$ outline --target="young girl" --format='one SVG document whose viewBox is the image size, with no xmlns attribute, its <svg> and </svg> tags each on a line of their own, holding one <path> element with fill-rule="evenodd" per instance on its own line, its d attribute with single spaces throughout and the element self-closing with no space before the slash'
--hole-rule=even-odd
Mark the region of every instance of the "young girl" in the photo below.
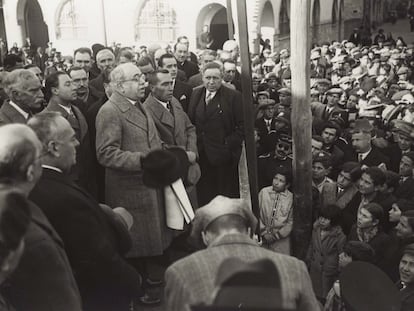
<svg viewBox="0 0 414 311">
<path fill-rule="evenodd" d="M 260 224 L 262 242 L 264 247 L 273 250 L 273 251 L 290 255 L 290 239 L 289 237 L 292 229 L 293 219 L 293 214 L 292 210 L 293 204 L 293 195 L 288 189 L 291 179 L 291 173 L 288 169 L 278 168 L 275 173 L 273 180 L 272 185 L 262 189 L 259 194 Z"/>
<path fill-rule="evenodd" d="M 315 293 L 316 297 L 321 301 L 324 301 L 335 280 L 338 276 L 339 270 L 339 254 L 343 251 L 343 247 L 346 241 L 346 237 L 339 225 L 341 214 L 341 210 L 337 205 L 331 204 L 324 207 L 320 210 L 320 215 L 314 224 L 311 243 L 307 255 L 307 263 L 310 270 L 310 275 Z"/>
</svg>

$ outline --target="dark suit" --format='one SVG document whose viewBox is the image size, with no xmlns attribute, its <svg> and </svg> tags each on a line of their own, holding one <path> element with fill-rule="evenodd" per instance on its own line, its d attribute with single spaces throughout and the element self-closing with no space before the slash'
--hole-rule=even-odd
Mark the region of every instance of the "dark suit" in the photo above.
<svg viewBox="0 0 414 311">
<path fill-rule="evenodd" d="M 65 175 L 51 169 L 44 168 L 42 177 L 29 197 L 41 208 L 63 240 L 72 267 L 77 281 L 86 310 L 119 310 L 123 307 L 127 308 L 130 301 L 139 291 L 139 276 L 133 267 L 129 266 L 119 253 L 128 251 L 131 245 L 130 237 L 126 228 L 122 228 L 122 224 L 117 225 L 115 218 L 109 218 L 95 200 L 84 190 L 75 184 Z"/>
<path fill-rule="evenodd" d="M 12 123 L 20 123 L 25 124 L 27 121 L 23 115 L 19 112 L 11 105 L 10 105 L 9 101 L 5 101 L 3 105 L 1 106 L 0 111 L 0 125 L 2 125 Z"/>
<path fill-rule="evenodd" d="M 360 163 L 361 165 L 365 165 L 369 167 L 381 165 L 379 164 L 383 163 L 387 166 L 387 170 L 389 168 L 390 164 L 389 158 L 385 156 L 377 147 L 373 146 L 371 150 L 365 158 Z M 355 153 L 353 161 L 357 161 L 358 163 L 358 155 L 356 154 Z"/>
<path fill-rule="evenodd" d="M 64 247 L 63 242 L 49 222 L 43 212 L 35 204 L 31 203 L 30 207 L 32 215 L 32 220 L 25 238 L 25 248 L 19 264 L 14 272 L 9 277 L 4 285 L 7 289 L 7 297 L 11 304 L 18 310 L 45 311 L 43 310 L 58 311 L 82 311 L 81 300 L 78 288 L 73 275 Z M 45 196 L 46 199 L 50 193 Z"/>
<path fill-rule="evenodd" d="M 217 195 L 221 194 L 234 197 L 239 195 L 238 184 L 238 166 L 241 150 L 241 144 L 243 140 L 243 122 L 241 100 L 241 94 L 237 91 L 224 87 L 220 87 L 214 97 L 207 106 L 205 102 L 206 90 L 204 86 L 200 86 L 193 90 L 188 113 L 191 121 L 196 126 L 197 134 L 198 149 L 200 157 L 201 177 L 198 186 L 199 203 L 202 205 L 208 202 Z"/>
<path fill-rule="evenodd" d="M 103 75 L 101 72 L 97 77 L 89 81 L 89 86 L 93 87 L 93 88 L 102 93 L 106 92 L 105 91 L 103 84 Z"/>
<path fill-rule="evenodd" d="M 258 131 L 258 135 L 262 141 L 262 139 L 264 139 L 271 130 L 276 130 L 275 127 L 275 123 L 276 123 L 274 118 L 271 119 L 270 128 L 271 129 L 268 129 L 264 117 L 263 117 L 259 119 L 256 119 L 255 123 L 255 127 Z"/>
<path fill-rule="evenodd" d="M 202 73 L 201 72 L 195 75 L 194 75 L 188 79 L 188 83 L 194 90 L 194 88 L 202 85 L 203 83 L 202 77 Z"/>
<path fill-rule="evenodd" d="M 414 199 L 414 179 L 411 177 L 408 178 L 408 179 L 401 183 L 395 192 L 395 196 L 399 199 L 403 199 L 412 200 Z"/>
<path fill-rule="evenodd" d="M 95 167 L 93 165 L 93 159 L 92 152 L 94 152 L 91 148 L 90 140 L 88 132 L 88 126 L 85 117 L 76 105 L 71 105 L 71 108 L 76 118 L 76 121 L 70 116 L 66 110 L 51 100 L 45 110 L 46 111 L 52 111 L 61 113 L 64 118 L 67 119 L 74 130 L 77 138 L 80 144 L 78 148 L 77 147 L 76 163 L 71 173 L 73 180 L 94 196 L 97 197 L 97 191 Z"/>
<path fill-rule="evenodd" d="M 184 111 L 186 112 L 188 111 L 188 107 L 190 100 L 192 92 L 192 88 L 189 84 L 182 82 L 178 80 L 175 80 L 173 95 L 180 103 Z"/>
<path fill-rule="evenodd" d="M 185 72 L 187 80 L 186 81 L 192 76 L 198 73 L 199 73 L 199 69 L 197 65 L 190 61 L 186 60 L 182 63 L 178 62 L 177 65 L 178 69 L 179 69 Z"/>
</svg>

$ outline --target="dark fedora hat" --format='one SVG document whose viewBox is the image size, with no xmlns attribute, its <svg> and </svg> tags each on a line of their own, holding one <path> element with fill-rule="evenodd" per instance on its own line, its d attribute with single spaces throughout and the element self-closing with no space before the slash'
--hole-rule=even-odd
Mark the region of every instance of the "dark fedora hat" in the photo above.
<svg viewBox="0 0 414 311">
<path fill-rule="evenodd" d="M 188 170 L 190 163 L 189 163 L 186 151 L 178 147 L 172 147 L 167 149 L 160 149 L 152 151 L 145 157 L 141 161 L 143 172 L 143 182 L 147 187 L 154 188 L 162 188 L 171 184 L 181 178 L 184 180 L 187 178 Z"/>
</svg>

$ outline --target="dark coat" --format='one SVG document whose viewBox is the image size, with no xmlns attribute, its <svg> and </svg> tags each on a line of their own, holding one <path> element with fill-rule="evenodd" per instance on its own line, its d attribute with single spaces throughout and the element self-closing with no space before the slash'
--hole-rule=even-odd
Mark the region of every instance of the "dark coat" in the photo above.
<svg viewBox="0 0 414 311">
<path fill-rule="evenodd" d="M 188 111 L 188 107 L 190 100 L 192 92 L 192 88 L 189 84 L 176 80 L 174 86 L 173 95 L 180 103 L 184 111 L 186 112 Z"/>
<path fill-rule="evenodd" d="M 191 99 L 188 113 L 191 121 L 196 126 L 197 132 L 198 151 L 203 150 L 211 164 L 219 166 L 230 161 L 234 164 L 238 163 L 241 150 L 241 145 L 244 136 L 243 129 L 243 122 L 241 96 L 240 92 L 221 86 L 209 105 L 205 108 L 205 98 L 206 90 L 203 85 L 194 89 Z"/>
<path fill-rule="evenodd" d="M 197 87 L 202 85 L 203 83 L 202 77 L 202 73 L 201 72 L 195 75 L 194 75 L 188 79 L 188 83 L 193 89 Z"/>
<path fill-rule="evenodd" d="M 326 236 L 321 240 L 321 229 L 318 220 L 314 225 L 310 247 L 309 246 L 307 257 L 307 263 L 309 267 L 310 275 L 315 293 L 317 297 L 324 298 L 326 297 L 334 282 L 337 278 L 339 273 L 339 255 L 342 251 L 346 241 L 346 237 L 339 226 L 332 228 Z"/>
<path fill-rule="evenodd" d="M 19 112 L 12 106 L 10 105 L 9 101 L 6 100 L 2 106 L 0 108 L 0 125 L 2 125 L 12 123 L 20 123 L 25 124 L 27 121 L 23 115 Z"/>
<path fill-rule="evenodd" d="M 163 192 L 158 189 L 149 188 L 143 184 L 143 174 L 140 159 L 153 150 L 162 149 L 162 143 L 150 112 L 141 104 L 134 105 L 118 93 L 114 92 L 107 102 L 101 107 L 96 118 L 96 128 L 97 132 L 96 149 L 98 161 L 105 167 L 105 188 L 106 202 L 111 206 L 121 206 L 125 208 L 132 214 L 135 222 L 131 229 L 131 235 L 133 243 L 132 250 L 128 253 L 128 257 L 140 257 L 161 255 L 171 242 L 173 232 L 167 228 L 165 221 L 165 213 Z"/>
<path fill-rule="evenodd" d="M 89 81 L 89 86 L 92 87 L 99 92 L 104 93 L 105 91 L 103 83 L 104 83 L 103 75 L 101 72 L 97 77 Z"/>
<path fill-rule="evenodd" d="M 372 148 L 368 155 L 360 162 L 361 165 L 365 165 L 369 167 L 375 166 L 379 166 L 382 162 L 383 163 L 388 167 L 386 168 L 390 167 L 390 163 L 389 158 L 384 155 L 377 147 L 373 146 L 372 147 Z M 359 162 L 358 161 L 358 155 L 355 153 L 353 156 L 353 161 Z"/>
<path fill-rule="evenodd" d="M 77 134 L 77 138 L 80 144 L 78 148 L 77 147 L 76 163 L 71 173 L 72 179 L 96 198 L 97 194 L 96 173 L 93 164 L 93 151 L 91 147 L 88 125 L 85 117 L 82 113 L 79 108 L 71 104 L 71 108 L 79 123 L 79 129 L 74 124 L 70 124 Z M 68 112 L 56 103 L 51 100 L 45 110 L 46 111 L 60 112 L 63 117 L 69 121 L 69 116 Z"/>
<path fill-rule="evenodd" d="M 89 306 L 88 310 L 106 310 L 105 306 L 109 302 L 103 297 L 110 296 L 117 301 L 123 296 L 128 297 L 127 302 L 139 291 L 139 276 L 135 269 L 131 266 L 121 257 L 121 253 L 128 251 L 131 246 L 131 241 L 128 231 L 121 223 L 117 224 L 116 219 L 106 214 L 92 196 L 75 184 L 65 175 L 51 169 L 44 168 L 41 179 L 31 193 L 30 197 L 43 211 L 64 242 L 66 251 L 77 281 L 85 307 Z"/>
<path fill-rule="evenodd" d="M 401 290 L 401 300 L 402 302 L 401 311 L 410 311 L 414 309 L 414 284 L 408 284 L 408 285 L 405 289 Z"/>
<path fill-rule="evenodd" d="M 49 311 L 82 311 L 81 300 L 78 288 L 73 275 L 72 270 L 65 252 L 63 242 L 49 222 L 40 208 L 31 202 L 30 207 L 32 214 L 32 220 L 25 238 L 25 248 L 22 256 L 16 269 L 6 282 L 9 302 L 18 310 Z"/>
<path fill-rule="evenodd" d="M 269 132 L 265 121 L 263 116 L 262 118 L 256 119 L 255 123 L 255 127 L 258 131 L 258 136 L 259 136 L 261 140 L 265 138 Z M 270 130 L 276 130 L 275 128 L 275 124 L 276 122 L 274 118 L 272 118 L 270 126 Z"/>
<path fill-rule="evenodd" d="M 395 192 L 395 196 L 399 199 L 403 199 L 412 200 L 414 199 L 414 178 L 412 177 L 410 177 L 401 184 L 399 186 L 396 190 Z"/>
<path fill-rule="evenodd" d="M 199 69 L 197 65 L 190 61 L 186 60 L 182 63 L 178 62 L 177 65 L 178 69 L 179 69 L 185 72 L 187 79 L 187 81 L 192 76 L 198 73 L 199 73 Z"/>
</svg>

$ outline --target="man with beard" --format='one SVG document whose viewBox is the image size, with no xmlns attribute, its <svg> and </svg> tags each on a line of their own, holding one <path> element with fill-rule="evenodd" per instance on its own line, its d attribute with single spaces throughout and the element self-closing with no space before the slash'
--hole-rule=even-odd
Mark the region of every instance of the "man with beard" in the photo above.
<svg viewBox="0 0 414 311">
<path fill-rule="evenodd" d="M 39 80 L 34 73 L 25 69 L 17 69 L 7 74 L 7 75 L 4 81 L 4 87 L 9 99 L 0 107 L 0 125 L 11 123 L 26 123 L 30 116 L 42 110 L 44 101 L 44 96 L 42 91 L 42 87 Z"/>
<path fill-rule="evenodd" d="M 68 120 L 76 135 L 76 138 L 80 144 L 77 151 L 77 163 L 74 165 L 70 175 L 73 181 L 95 196 L 97 191 L 96 189 L 95 174 L 92 163 L 92 153 L 88 131 L 88 127 L 86 119 L 78 107 L 73 103 L 77 100 L 76 86 L 69 75 L 59 71 L 47 77 L 45 87 L 47 94 L 50 99 L 45 111 L 53 111 L 61 113 L 64 118 Z"/>
<path fill-rule="evenodd" d="M 97 101 L 102 95 L 102 94 L 92 88 L 89 88 L 89 80 L 87 72 L 84 68 L 78 67 L 72 67 L 68 72 L 68 73 L 72 80 L 72 82 L 75 87 L 77 97 L 74 103 L 81 111 L 85 116 L 90 105 Z"/>
<path fill-rule="evenodd" d="M 280 134 L 274 151 L 268 154 L 258 157 L 258 178 L 259 190 L 263 188 L 272 184 L 275 168 L 283 168 L 288 170 L 292 170 L 292 160 L 291 156 L 292 148 L 292 139 L 289 135 L 285 134 Z"/>
</svg>

